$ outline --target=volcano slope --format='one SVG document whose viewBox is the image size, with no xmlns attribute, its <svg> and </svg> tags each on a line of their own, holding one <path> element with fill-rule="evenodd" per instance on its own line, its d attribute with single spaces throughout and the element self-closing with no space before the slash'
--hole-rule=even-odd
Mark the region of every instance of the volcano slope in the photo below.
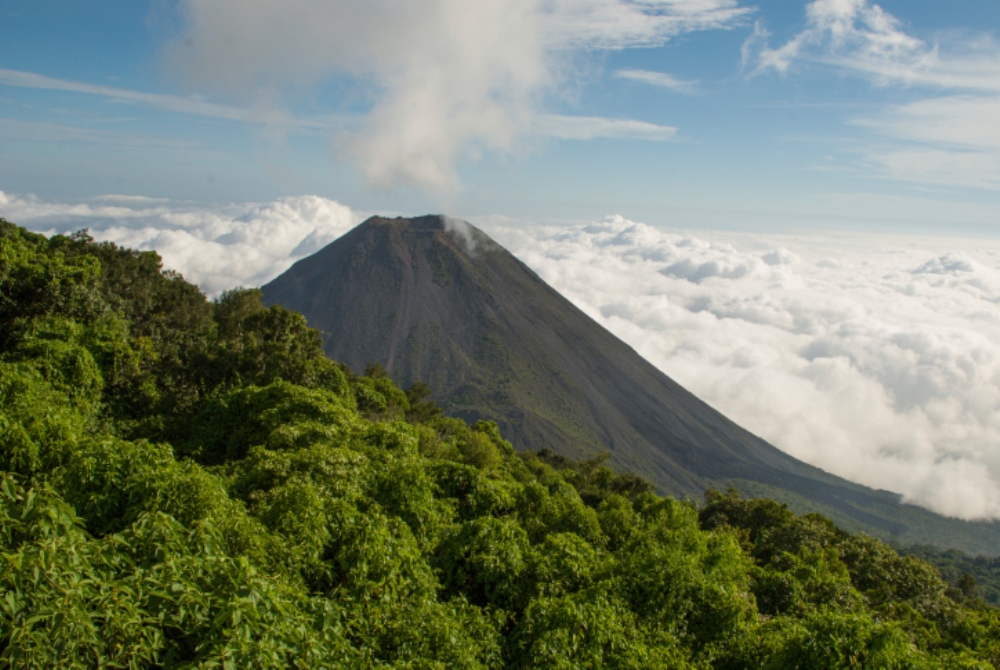
<svg viewBox="0 0 1000 670">
<path fill-rule="evenodd" d="M 1000 524 L 951 520 L 901 502 L 898 495 L 853 484 L 796 460 L 731 421 L 678 385 L 546 284 L 534 272 L 480 230 L 464 222 L 440 216 L 409 218 L 372 218 L 262 287 L 265 302 L 301 312 L 322 333 L 326 355 L 357 370 L 379 362 L 401 387 L 425 381 L 446 413 L 470 420 L 496 419 L 505 438 L 521 449 L 544 449 L 578 460 L 608 451 L 612 465 L 650 479 L 661 493 L 699 499 L 707 488 L 737 487 L 743 495 L 766 496 L 788 503 L 794 510 L 823 512 L 848 530 L 866 532 L 904 544 L 928 543 L 991 555 L 1000 554 Z"/>
</svg>

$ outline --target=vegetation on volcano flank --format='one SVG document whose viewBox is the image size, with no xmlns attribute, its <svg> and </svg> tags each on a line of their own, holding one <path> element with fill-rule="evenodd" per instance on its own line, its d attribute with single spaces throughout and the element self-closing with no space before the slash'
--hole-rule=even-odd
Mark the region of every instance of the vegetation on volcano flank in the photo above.
<svg viewBox="0 0 1000 670">
<path fill-rule="evenodd" d="M 437 668 L 804 668 L 869 667 L 988 668 L 1000 665 L 1000 613 L 976 597 L 974 585 L 949 589 L 932 566 L 864 535 L 849 536 L 820 515 L 797 516 L 779 503 L 710 492 L 703 507 L 659 496 L 640 478 L 615 473 L 599 458 L 575 462 L 546 451 L 517 454 L 492 421 L 468 423 L 441 415 L 423 384 L 400 390 L 377 365 L 359 375 L 323 357 L 320 338 L 296 312 L 261 305 L 257 290 L 235 289 L 211 302 L 178 275 L 162 269 L 159 256 L 93 241 L 85 234 L 47 239 L 0 220 L 0 660 L 12 668 L 170 667 Z"/>
</svg>

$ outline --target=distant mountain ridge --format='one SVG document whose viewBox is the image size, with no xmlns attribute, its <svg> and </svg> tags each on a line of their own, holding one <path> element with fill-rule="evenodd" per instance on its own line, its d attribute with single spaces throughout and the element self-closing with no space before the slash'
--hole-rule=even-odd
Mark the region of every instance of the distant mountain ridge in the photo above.
<svg viewBox="0 0 1000 670">
<path fill-rule="evenodd" d="M 925 542 L 959 548 L 972 553 L 1000 554 L 1000 524 L 955 521 L 900 502 L 898 495 L 854 484 L 798 461 L 740 427 L 675 383 L 541 280 L 533 271 L 478 229 L 465 222 L 434 215 L 409 219 L 372 217 L 314 255 L 300 261 L 262 288 L 265 302 L 301 312 L 322 334 L 327 355 L 358 370 L 373 362 L 381 363 L 401 386 L 426 381 L 446 412 L 469 419 L 496 419 L 504 436 L 520 449 L 548 449 L 576 459 L 609 450 L 614 465 L 649 478 L 661 492 L 699 499 L 706 488 L 734 485 L 747 495 L 764 495 L 788 502 L 794 509 L 819 511 L 851 530 L 860 530 L 905 543 Z"/>
</svg>

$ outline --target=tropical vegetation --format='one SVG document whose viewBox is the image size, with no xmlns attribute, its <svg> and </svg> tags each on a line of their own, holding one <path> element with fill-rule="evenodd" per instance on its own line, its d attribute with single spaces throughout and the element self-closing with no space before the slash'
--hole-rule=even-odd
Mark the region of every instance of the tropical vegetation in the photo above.
<svg viewBox="0 0 1000 670">
<path fill-rule="evenodd" d="M 967 589 L 949 587 L 932 565 L 864 535 L 848 535 L 820 515 L 796 515 L 781 503 L 710 490 L 702 506 L 657 495 L 646 481 L 607 468 L 601 458 L 575 463 L 550 452 L 518 453 L 489 420 L 470 424 L 441 414 L 422 384 L 400 390 L 376 364 L 359 375 L 323 357 L 320 337 L 297 312 L 262 305 L 257 290 L 235 289 L 212 301 L 162 264 L 155 252 L 125 249 L 81 234 L 45 238 L 0 219 L 0 660 L 11 668 L 988 668 L 1000 666 L 1000 613 Z"/>
</svg>

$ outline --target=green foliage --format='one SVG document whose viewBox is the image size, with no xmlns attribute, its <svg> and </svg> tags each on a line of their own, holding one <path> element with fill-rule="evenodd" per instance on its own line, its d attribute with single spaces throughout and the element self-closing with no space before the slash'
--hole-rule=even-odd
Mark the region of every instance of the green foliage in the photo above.
<svg viewBox="0 0 1000 670">
<path fill-rule="evenodd" d="M 701 644 L 716 641 L 752 622 L 757 612 L 750 590 L 750 560 L 740 549 L 734 537 L 728 534 L 709 534 L 698 529 L 696 512 L 686 504 L 671 500 L 650 504 L 644 512 L 644 527 L 624 549 L 625 555 L 615 568 L 626 598 L 636 612 L 655 621 L 677 636 L 691 638 Z"/>
<path fill-rule="evenodd" d="M 10 363 L 0 360 L 0 464 L 3 469 L 27 477 L 35 477 L 60 466 L 73 446 L 86 435 L 88 424 L 86 417 L 79 412 L 65 393 L 61 393 L 50 384 L 36 366 L 24 363 Z"/>
<path fill-rule="evenodd" d="M 441 415 L 442 411 L 433 400 L 428 400 L 432 392 L 426 383 L 417 381 L 405 390 L 407 401 L 410 408 L 406 415 L 406 420 L 415 423 L 426 422 Z"/>
<path fill-rule="evenodd" d="M 865 536 L 850 536 L 819 515 L 797 516 L 776 502 L 709 492 L 704 508 L 655 495 L 646 481 L 608 468 L 605 455 L 578 463 L 548 452 L 517 454 L 493 422 L 444 418 L 423 384 L 403 391 L 376 365 L 357 375 L 322 357 L 319 337 L 297 313 L 261 305 L 258 290 L 235 289 L 210 302 L 177 274 L 162 270 L 158 255 L 94 243 L 86 234 L 46 239 L 0 221 L 0 661 L 11 668 L 505 668 L 919 668 L 983 668 L 1000 666 L 1000 614 L 977 597 L 980 572 L 947 586 L 930 565 Z"/>
<path fill-rule="evenodd" d="M 654 629 L 650 631 L 628 606 L 605 589 L 596 587 L 570 595 L 552 598 L 545 597 L 532 601 L 511 637 L 510 667 L 523 667 L 568 670 L 575 668 L 621 668 L 625 669 L 670 668 L 688 668 L 686 649 L 671 636 Z"/>
<path fill-rule="evenodd" d="M 446 592 L 465 595 L 471 603 L 483 607 L 492 605 L 506 609 L 521 609 L 526 594 L 523 577 L 528 567 L 529 542 L 527 534 L 513 518 L 481 517 L 458 526 L 439 546 L 435 560 L 436 567 L 443 576 Z"/>
<path fill-rule="evenodd" d="M 24 489 L 8 476 L 0 481 L 0 517 L 3 521 L 3 565 L 0 576 L 4 596 L 0 611 L 0 638 L 4 643 L 0 657 L 11 667 L 58 667 L 62 668 L 183 666 L 222 667 L 332 667 L 354 655 L 333 610 L 324 617 L 315 616 L 316 605 L 304 594 L 278 580 L 262 576 L 247 560 L 227 555 L 219 530 L 205 522 L 188 529 L 165 514 L 144 515 L 121 533 L 99 540 L 90 538 L 71 509 L 49 488 Z"/>
<path fill-rule="evenodd" d="M 865 595 L 872 604 L 878 605 L 889 602 L 909 601 L 922 609 L 934 607 L 944 596 L 945 586 L 936 570 L 928 563 L 909 557 L 900 556 L 881 541 L 862 535 L 847 538 L 841 545 L 840 550 L 842 559 L 849 569 L 854 586 Z"/>
<path fill-rule="evenodd" d="M 547 536 L 544 541 L 532 548 L 529 560 L 529 570 L 532 597 L 555 597 L 572 593 L 591 586 L 605 569 L 600 552 L 582 538 L 573 533 L 555 533 Z"/>
<path fill-rule="evenodd" d="M 352 387 L 358 411 L 367 418 L 372 420 L 385 419 L 397 420 L 404 418 L 409 411 L 409 402 L 404 392 L 396 387 L 389 378 L 370 369 L 369 373 L 362 377 L 354 379 Z"/>
<path fill-rule="evenodd" d="M 272 450 L 301 447 L 320 441 L 343 439 L 351 430 L 356 421 L 354 413 L 336 393 L 323 389 L 311 389 L 281 381 L 277 381 L 266 387 L 251 386 L 211 396 L 203 402 L 182 433 L 175 441 L 184 453 L 204 463 L 214 464 L 243 457 L 252 446 L 265 446 Z"/>
<path fill-rule="evenodd" d="M 8 348 L 14 322 L 40 316 L 63 315 L 72 319 L 89 320 L 101 311 L 98 294 L 100 262 L 95 256 L 67 253 L 63 238 L 48 239 L 41 235 L 31 233 L 0 218 L 0 346 Z"/>
<path fill-rule="evenodd" d="M 578 490 L 582 498 L 590 504 L 595 505 L 610 495 L 619 495 L 634 498 L 641 494 L 652 492 L 653 488 L 651 483 L 631 473 L 617 473 L 605 464 L 610 456 L 610 452 L 604 452 L 590 459 L 577 462 L 544 448 L 536 453 L 524 453 L 523 458 L 536 469 L 543 463 L 561 472 L 562 476 Z"/>
<path fill-rule="evenodd" d="M 28 321 L 18 321 L 12 334 L 16 344 L 7 351 L 3 358 L 11 362 L 21 362 L 38 370 L 53 389 L 67 397 L 72 405 L 87 414 L 100 400 L 104 382 L 94 357 L 81 341 L 85 329 L 74 321 L 55 317 L 37 317 Z"/>
<path fill-rule="evenodd" d="M 797 618 L 775 618 L 746 633 L 745 637 L 734 642 L 715 662 L 717 668 L 735 668 L 758 667 L 772 669 L 795 668 L 805 670 L 825 670 L 831 668 L 880 668 L 891 669 L 945 667 L 963 667 L 954 665 L 942 666 L 912 645 L 909 635 L 896 623 L 879 623 L 867 614 L 847 614 L 829 611 Z"/>
<path fill-rule="evenodd" d="M 970 602 L 980 597 L 985 603 L 994 606 L 1000 606 L 1000 558 L 983 556 L 970 556 L 957 550 L 941 550 L 925 544 L 901 549 L 900 553 L 916 557 L 929 562 L 939 569 L 943 579 L 950 585 L 949 595 L 954 599 L 959 599 Z"/>
<path fill-rule="evenodd" d="M 831 608 L 848 611 L 859 611 L 862 607 L 860 595 L 852 586 L 849 571 L 833 550 L 811 551 L 803 550 L 794 554 L 786 552 L 755 571 L 753 590 L 759 610 L 764 615 L 794 614 L 799 616 L 824 608 Z"/>
<path fill-rule="evenodd" d="M 207 354 L 205 376 L 212 385 L 266 385 L 282 380 L 311 388 L 324 388 L 342 397 L 348 394 L 348 383 L 342 370 L 323 356 L 321 339 L 317 331 L 308 327 L 303 316 L 276 305 L 266 309 L 260 302 L 261 292 L 257 289 L 235 289 L 223 293 L 214 305 L 214 318 L 216 326 L 216 344 Z"/>
</svg>

